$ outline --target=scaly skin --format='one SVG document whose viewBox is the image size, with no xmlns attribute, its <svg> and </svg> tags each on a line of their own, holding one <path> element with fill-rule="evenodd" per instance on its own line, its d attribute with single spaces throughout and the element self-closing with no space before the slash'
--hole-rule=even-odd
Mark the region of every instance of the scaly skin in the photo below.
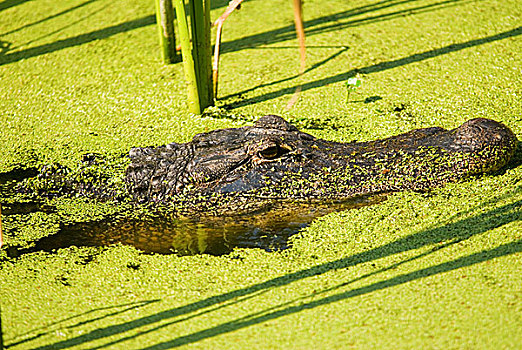
<svg viewBox="0 0 522 350">
<path fill-rule="evenodd" d="M 481 118 L 470 120 L 456 129 L 448 130 L 436 127 L 414 130 L 404 134 L 376 141 L 343 143 L 322 140 L 300 131 L 281 117 L 270 115 L 262 117 L 252 126 L 218 130 L 194 136 L 191 142 L 182 144 L 172 143 L 162 147 L 133 148 L 129 154 L 131 162 L 124 173 L 100 158 L 88 156 L 84 159 L 84 165 L 77 173 L 58 167 L 46 167 L 33 183 L 29 182 L 26 187 L 36 189 L 42 194 L 89 196 L 106 200 L 128 198 L 139 203 L 168 204 L 182 214 L 203 212 L 216 214 L 248 212 L 258 210 L 276 200 L 293 201 L 343 201 L 354 197 L 406 190 L 422 191 L 477 174 L 494 172 L 508 163 L 516 148 L 517 140 L 512 131 L 501 123 Z"/>
<path fill-rule="evenodd" d="M 500 123 L 491 120 L 479 118 L 471 120 L 452 130 L 437 128 L 420 129 L 386 139 L 368 142 L 340 143 L 322 140 L 302 132 L 279 116 L 264 116 L 253 125 L 235 129 L 224 129 L 196 135 L 191 142 L 183 144 L 172 144 L 156 148 L 135 148 L 130 151 L 131 165 L 127 168 L 125 180 L 128 190 L 137 202 L 185 202 L 194 205 L 195 201 L 185 199 L 207 197 L 205 205 L 235 207 L 229 201 L 236 201 L 239 207 L 258 201 L 274 199 L 305 200 L 343 200 L 357 196 L 404 190 L 425 190 L 477 174 L 494 172 L 506 165 L 516 149 L 517 139 L 510 129 Z"/>
</svg>

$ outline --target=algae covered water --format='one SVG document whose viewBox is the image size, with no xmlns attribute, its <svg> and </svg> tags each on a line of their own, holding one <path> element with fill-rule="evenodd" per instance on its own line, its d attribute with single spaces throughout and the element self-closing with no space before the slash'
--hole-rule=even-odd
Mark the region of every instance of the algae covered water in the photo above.
<svg viewBox="0 0 522 350">
<path fill-rule="evenodd" d="M 37 251 L 6 259 L 7 249 L 34 249 L 48 236 L 75 235 L 79 224 L 126 221 L 120 207 L 66 198 L 43 203 L 0 193 L 5 245 L 0 251 L 0 298 L 4 346 L 10 350 L 33 349 L 410 349 L 519 349 L 522 342 L 521 292 L 522 155 L 519 147 L 516 164 L 492 176 L 482 176 L 425 193 L 405 192 L 391 195 L 378 205 L 331 213 L 314 221 L 289 239 L 290 249 L 267 253 L 264 249 L 235 249 L 232 254 L 212 255 L 145 254 L 129 245 L 115 244 L 105 248 L 75 247 Z M 502 121 L 522 140 L 521 4 L 520 0 L 414 0 L 306 1 L 303 8 L 307 41 L 307 67 L 304 75 L 298 75 L 298 52 L 290 0 L 248 1 L 226 21 L 220 70 L 219 117 L 188 114 L 182 64 L 164 65 L 160 63 L 153 1 L 98 1 L 0 0 L 0 137 L 0 174 L 56 162 L 73 169 L 84 152 L 112 155 L 126 154 L 131 147 L 190 141 L 194 134 L 222 128 L 239 127 L 261 115 L 281 113 L 299 85 L 302 97 L 283 116 L 316 137 L 339 142 L 374 140 L 429 126 L 451 128 L 478 116 Z M 345 80 L 357 75 L 364 81 L 346 104 Z M 216 20 L 223 12 L 229 1 L 212 1 L 211 17 Z M 186 224 L 193 231 L 208 224 L 200 218 Z"/>
</svg>

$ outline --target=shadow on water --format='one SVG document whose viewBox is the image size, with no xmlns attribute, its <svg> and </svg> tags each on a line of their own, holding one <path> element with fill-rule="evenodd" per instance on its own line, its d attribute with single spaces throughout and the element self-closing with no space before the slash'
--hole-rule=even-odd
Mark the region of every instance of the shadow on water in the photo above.
<svg viewBox="0 0 522 350">
<path fill-rule="evenodd" d="M 394 255 L 444 242 L 444 246 L 436 247 L 429 252 L 420 254 L 412 259 L 427 256 L 437 250 L 515 221 L 520 220 L 521 199 L 512 203 L 492 209 L 487 212 L 480 212 L 480 208 L 488 203 L 482 203 L 478 206 L 467 211 L 458 213 L 453 217 L 458 221 L 426 229 L 375 248 L 278 277 L 250 286 L 207 298 L 199 301 L 129 321 L 102 327 L 76 337 L 35 348 L 39 350 L 56 349 L 66 349 L 93 341 L 112 338 L 108 343 L 90 349 L 100 349 L 115 345 L 138 336 L 134 334 L 122 335 L 127 332 L 140 329 L 139 335 L 147 334 L 183 321 L 225 308 L 257 296 L 266 291 L 293 283 L 307 278 L 377 260 Z M 266 310 L 243 317 L 150 346 L 145 349 L 169 349 L 193 343 L 303 311 L 403 284 L 423 278 L 455 270 L 504 256 L 522 252 L 522 239 L 502 245 L 411 272 L 405 273 L 360 287 L 318 298 L 316 294 L 308 301 L 291 304 L 286 302 L 272 307 Z M 351 280 L 318 292 L 319 296 L 325 292 L 343 288 L 354 282 Z M 517 188 L 514 192 L 492 199 L 489 204 L 510 198 L 521 189 Z M 121 335 L 121 339 L 114 339 L 116 335 Z M 476 216 L 467 216 L 476 211 Z"/>
<path fill-rule="evenodd" d="M 21 215 L 39 212 L 47 213 L 47 214 L 56 212 L 55 208 L 43 202 L 35 201 L 28 201 L 26 202 L 19 202 L 1 203 L 2 209 L 2 214 L 7 216 L 8 215 Z"/>
<path fill-rule="evenodd" d="M 361 68 L 354 69 L 329 77 L 301 84 L 302 91 L 318 88 L 331 84 L 345 81 L 357 74 L 368 74 L 375 73 L 399 67 L 409 64 L 423 61 L 428 59 L 473 47 L 512 37 L 518 36 L 522 34 L 522 27 L 518 27 L 513 29 L 490 36 L 472 40 L 435 49 L 388 61 Z M 287 95 L 292 95 L 295 91 L 295 87 L 289 87 L 270 92 L 262 95 L 244 99 L 240 101 L 229 103 L 227 107 L 232 108 L 236 108 L 273 99 Z M 220 98 L 224 100 L 237 97 L 257 89 L 257 86 Z M 286 78 L 275 82 L 265 84 L 267 85 L 273 85 L 293 78 Z"/>
<path fill-rule="evenodd" d="M 143 17 L 120 24 L 101 29 L 69 38 L 60 40 L 50 43 L 10 53 L 4 53 L 0 58 L 0 65 L 7 64 L 21 60 L 41 55 L 71 47 L 82 45 L 94 41 L 110 37 L 114 35 L 150 25 L 155 24 L 155 16 L 153 15 Z"/>
<path fill-rule="evenodd" d="M 56 331 L 55 328 L 71 330 L 87 324 L 103 320 L 104 319 L 119 315 L 129 311 L 134 311 L 139 308 L 161 301 L 160 299 L 155 299 L 151 300 L 140 301 L 104 307 L 93 309 L 83 313 L 65 318 L 46 325 L 38 327 L 17 336 L 16 339 L 25 338 L 21 340 L 16 340 L 8 345 L 12 347 L 32 341 L 43 336 L 47 335 Z M 78 321 L 71 325 L 66 326 L 62 326 L 62 324 L 79 319 L 85 318 L 86 315 L 99 314 L 103 313 L 102 315 L 91 318 L 85 321 Z M 28 336 L 33 333 L 35 335 Z"/>
<path fill-rule="evenodd" d="M 84 2 L 48 16 L 37 20 L 30 23 L 25 24 L 19 27 L 0 34 L 0 36 L 8 35 L 54 19 L 84 7 L 93 3 L 97 2 L 99 0 L 88 0 Z M 9 49 L 11 49 L 22 46 L 25 46 L 41 39 L 49 36 L 61 31 L 66 28 L 70 27 L 90 17 L 96 13 L 100 12 L 107 9 L 110 4 L 102 7 L 88 15 L 75 20 L 74 22 L 70 22 L 65 26 L 60 29 L 43 35 L 37 38 L 32 39 L 24 44 L 19 44 L 15 47 Z M 211 5 L 213 9 L 222 7 L 226 6 L 227 2 L 223 0 L 212 1 Z M 2 5 L 0 2 L 0 12 L 2 9 Z"/>
<path fill-rule="evenodd" d="M 335 211 L 357 208 L 382 201 L 384 197 L 373 197 L 363 197 L 344 202 L 298 203 L 276 202 L 261 211 L 249 214 L 218 217 L 180 218 L 167 215 L 155 215 L 150 218 L 111 218 L 100 221 L 63 225 L 58 233 L 39 240 L 31 251 L 50 251 L 71 246 L 107 246 L 119 243 L 133 246 L 146 253 L 189 255 L 200 254 L 222 255 L 230 253 L 235 248 L 259 248 L 269 251 L 287 250 L 289 238 L 316 218 Z"/>
<path fill-rule="evenodd" d="M 322 17 L 305 22 L 305 29 L 308 36 L 334 30 L 392 19 L 397 17 L 435 10 L 445 7 L 458 5 L 469 2 L 471 0 L 448 0 L 426 5 L 399 10 L 352 21 L 344 21 L 348 18 L 359 15 L 363 15 L 373 12 L 388 9 L 393 7 L 410 3 L 414 3 L 419 0 L 385 0 Z M 114 35 L 155 24 L 155 15 L 149 15 L 134 20 L 53 42 L 13 52 L 6 50 L 0 52 L 0 65 L 8 64 L 21 60 L 88 43 L 93 41 L 107 38 Z M 283 27 L 258 34 L 246 36 L 240 39 L 222 42 L 222 53 L 231 52 L 266 44 L 270 44 L 295 39 L 295 29 L 293 25 Z M 212 3 L 212 8 L 224 7 L 228 2 L 221 0 Z M 64 12 L 69 12 L 73 8 Z M 36 22 L 39 23 L 47 19 Z M 33 25 L 29 22 L 28 26 Z"/>
<path fill-rule="evenodd" d="M 3 11 L 12 7 L 14 7 L 22 4 L 29 1 L 33 1 L 31 0 L 5 0 L 1 2 L 0 3 L 0 11 Z"/>
<path fill-rule="evenodd" d="M 282 305 L 282 309 L 274 308 L 274 311 L 269 310 L 246 316 L 217 326 L 176 338 L 172 340 L 142 348 L 142 350 L 153 350 L 170 349 L 197 342 L 209 338 L 224 334 L 303 311 L 313 309 L 317 307 L 352 298 L 400 285 L 423 278 L 436 275 L 476 264 L 504 256 L 522 252 L 522 240 L 517 241 L 505 244 L 493 249 L 489 249 L 444 263 L 412 272 L 403 274 L 378 282 L 322 298 L 290 306 Z M 146 332 L 155 331 L 164 325 Z M 92 348 L 99 349 L 106 346 Z"/>
<path fill-rule="evenodd" d="M 352 27 L 390 20 L 401 17 L 413 15 L 426 12 L 438 10 L 452 6 L 456 6 L 472 2 L 476 2 L 481 0 L 448 0 L 436 2 L 428 4 L 415 5 L 420 0 L 384 0 L 353 8 L 336 13 L 304 21 L 305 32 L 308 37 L 317 34 L 340 30 Z M 266 45 L 296 39 L 295 26 L 291 23 L 290 25 L 230 41 L 223 42 L 221 51 L 224 53 L 238 50 L 256 48 L 260 45 Z M 380 13 L 358 19 L 352 19 L 353 17 L 365 15 L 385 10 L 391 10 L 390 12 Z M 393 7 L 402 6 L 413 4 L 413 6 L 394 11 Z M 306 4 L 304 10 L 306 16 Z"/>
<path fill-rule="evenodd" d="M 7 185 L 9 182 L 20 181 L 24 179 L 36 176 L 38 173 L 38 169 L 34 168 L 17 168 L 8 172 L 0 173 L 0 186 L 3 185 Z"/>
<path fill-rule="evenodd" d="M 11 30 L 7 32 L 0 34 L 0 36 L 3 36 L 8 35 L 33 26 L 44 22 L 60 16 L 83 7 L 99 0 L 89 0 L 85 2 L 67 9 L 55 14 L 49 16 L 44 18 L 24 25 L 16 29 Z M 0 6 L 1 8 L 1 3 Z"/>
</svg>

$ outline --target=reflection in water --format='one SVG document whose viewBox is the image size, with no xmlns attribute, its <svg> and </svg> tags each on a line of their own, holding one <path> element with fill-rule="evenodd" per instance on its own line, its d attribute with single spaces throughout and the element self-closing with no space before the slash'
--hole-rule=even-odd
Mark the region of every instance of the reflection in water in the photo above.
<svg viewBox="0 0 522 350">
<path fill-rule="evenodd" d="M 204 216 L 197 218 L 174 218 L 170 216 L 158 216 L 144 219 L 128 218 L 106 219 L 102 221 L 75 224 L 63 226 L 57 234 L 45 238 L 36 243 L 36 249 L 49 251 L 74 245 L 79 246 L 105 246 L 118 243 L 133 246 L 147 253 L 190 255 L 205 253 L 215 255 L 227 254 L 236 247 L 251 248 L 260 248 L 270 251 L 282 250 L 288 248 L 288 239 L 316 218 L 335 211 L 357 208 L 382 201 L 384 197 L 362 197 L 343 202 L 300 203 L 276 202 L 268 209 L 258 212 L 239 216 L 213 217 Z"/>
</svg>

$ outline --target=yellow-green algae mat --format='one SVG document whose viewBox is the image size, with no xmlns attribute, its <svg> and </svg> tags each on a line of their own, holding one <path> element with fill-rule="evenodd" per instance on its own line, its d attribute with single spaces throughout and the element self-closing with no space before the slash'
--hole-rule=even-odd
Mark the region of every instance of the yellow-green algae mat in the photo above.
<svg viewBox="0 0 522 350">
<path fill-rule="evenodd" d="M 522 31 L 520 24 L 522 5 L 519 0 L 473 1 L 410 0 L 308 1 L 303 5 L 308 49 L 307 72 L 298 77 L 298 53 L 289 0 L 249 1 L 226 22 L 221 63 L 219 106 L 228 108 L 227 117 L 195 117 L 187 113 L 181 64 L 163 66 L 160 62 L 152 1 L 75 0 L 64 2 L 48 0 L 18 1 L 0 1 L 0 173 L 57 162 L 73 167 L 84 153 L 121 154 L 131 147 L 185 141 L 198 132 L 243 124 L 259 115 L 278 113 L 318 137 L 341 141 L 374 139 L 425 126 L 453 127 L 477 115 L 503 121 L 522 139 Z M 519 149 L 512 164 L 498 174 L 478 177 L 426 193 L 399 193 L 374 206 L 328 214 L 292 238 L 291 249 L 270 253 L 257 249 L 238 249 L 224 256 L 187 256 L 146 254 L 125 245 L 106 248 L 73 247 L 9 258 L 6 249 L 0 250 L 0 299 L 4 346 L 10 349 L 168 349 L 172 348 L 231 349 L 399 349 L 516 349 L 522 342 L 521 260 L 522 240 L 522 157 Z M 68 199 L 55 201 L 57 213 L 36 212 L 24 214 L 4 228 L 7 242 L 30 246 L 35 241 L 56 232 L 56 215 L 84 221 L 115 209 L 110 206 Z M 363 82 L 347 103 L 344 81 L 358 73 Z M 301 98 L 291 111 L 283 110 L 297 85 L 302 85 Z M 212 1 L 214 19 L 223 11 L 228 1 Z"/>
</svg>

